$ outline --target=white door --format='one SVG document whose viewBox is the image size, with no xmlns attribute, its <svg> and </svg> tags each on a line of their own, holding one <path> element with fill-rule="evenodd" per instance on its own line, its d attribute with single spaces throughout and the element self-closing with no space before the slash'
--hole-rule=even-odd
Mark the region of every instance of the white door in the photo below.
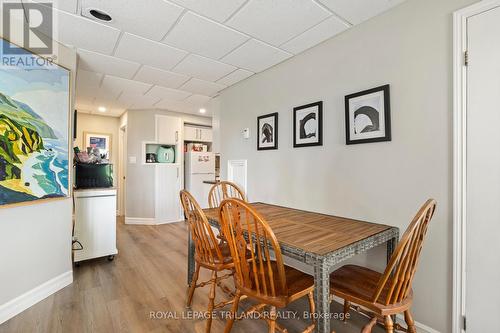
<svg viewBox="0 0 500 333">
<path fill-rule="evenodd" d="M 175 117 L 160 115 L 156 115 L 156 141 L 161 144 L 170 144 L 174 145 L 178 143 L 180 139 L 180 135 L 181 131 L 182 123 L 181 119 L 179 117 Z"/>
<path fill-rule="evenodd" d="M 159 165 L 155 165 L 155 180 L 156 184 L 155 189 L 155 211 L 156 223 L 164 223 L 177 222 L 182 220 L 181 215 L 181 208 L 179 196 L 179 193 L 181 189 L 181 171 L 179 166 L 165 164 L 165 165 L 157 164 Z"/>
<path fill-rule="evenodd" d="M 498 317 L 500 310 L 500 288 L 498 284 L 500 280 L 500 105 L 500 7 L 496 8 L 468 18 L 467 26 L 469 63 L 467 70 L 467 88 L 468 92 L 467 109 L 467 172 L 466 239 L 466 304 L 467 332 L 499 332 Z"/>
<path fill-rule="evenodd" d="M 127 138 L 126 125 L 120 129 L 119 144 L 119 171 L 118 175 L 119 177 L 118 185 L 119 183 L 118 199 L 119 211 L 120 215 L 126 216 L 126 177 L 127 155 Z"/>
</svg>

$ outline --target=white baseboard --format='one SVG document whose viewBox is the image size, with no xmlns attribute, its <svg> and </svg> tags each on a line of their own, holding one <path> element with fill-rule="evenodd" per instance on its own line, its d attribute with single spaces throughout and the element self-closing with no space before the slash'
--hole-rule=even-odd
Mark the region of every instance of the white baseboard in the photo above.
<svg viewBox="0 0 500 333">
<path fill-rule="evenodd" d="M 0 306 L 0 325 L 20 313 L 37 303 L 63 288 L 67 286 L 73 282 L 73 271 L 68 271 L 44 283 L 21 295 L 1 305 Z"/>
<path fill-rule="evenodd" d="M 421 323 L 417 321 L 415 321 L 415 325 L 418 333 L 441 333 L 441 332 Z M 405 327 L 406 327 L 406 324 L 404 320 L 404 316 L 402 314 L 398 314 L 396 317 L 396 321 L 401 325 Z M 343 300 L 337 297 L 334 297 L 333 301 L 343 305 Z"/>
<path fill-rule="evenodd" d="M 125 217 L 125 224 L 138 225 L 156 225 L 181 222 L 184 220 L 176 221 L 164 220 L 153 218 L 145 218 L 129 217 Z"/>
</svg>

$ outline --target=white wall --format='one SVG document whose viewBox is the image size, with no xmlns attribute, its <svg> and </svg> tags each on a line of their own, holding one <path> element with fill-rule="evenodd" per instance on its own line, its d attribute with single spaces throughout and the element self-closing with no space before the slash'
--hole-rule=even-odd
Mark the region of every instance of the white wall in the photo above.
<svg viewBox="0 0 500 333">
<path fill-rule="evenodd" d="M 72 199 L 61 199 L 48 202 L 36 202 L 29 205 L 12 208 L 8 207 L 0 209 L 0 323 L 9 317 L 38 299 L 72 281 L 71 245 L 72 211 Z M 74 74 L 77 62 L 75 50 L 59 45 L 58 54 L 58 63 L 72 70 L 71 105 L 74 105 Z M 30 291 L 44 284 L 44 288 L 37 290 L 39 294 L 30 294 Z M 49 286 L 45 283 L 52 280 Z"/>
<path fill-rule="evenodd" d="M 452 259 L 452 12 L 473 2 L 472 0 L 410 0 L 391 11 L 368 21 L 298 56 L 223 91 L 218 98 L 219 108 L 215 113 L 214 123 L 220 122 L 220 143 L 224 176 L 228 159 L 248 159 L 248 194 L 251 201 L 256 200 L 398 226 L 403 232 L 421 204 L 430 196 L 438 200 L 438 208 L 427 239 L 414 285 L 415 294 L 414 309 L 416 320 L 442 332 L 451 332 Z M 344 95 L 389 83 L 391 87 L 392 125 L 392 142 L 346 146 L 344 124 Z M 322 147 L 292 148 L 292 107 L 320 100 L 324 101 L 324 143 Z M 256 151 L 256 116 L 279 111 L 279 151 Z M 380 247 L 368 256 L 356 258 L 358 262 L 380 268 L 385 267 L 385 252 Z M 251 128 L 251 140 L 244 140 L 240 134 L 244 127 Z"/>
<path fill-rule="evenodd" d="M 183 122 L 204 125 L 211 125 L 212 119 L 207 117 L 203 117 L 182 113 L 158 110 L 129 110 L 127 113 L 127 157 L 135 156 L 138 159 L 136 164 L 127 163 L 126 208 L 126 217 L 133 218 L 154 218 L 155 211 L 154 202 L 155 185 L 154 182 L 154 170 L 151 165 L 142 165 L 142 142 L 147 141 L 155 141 L 155 115 L 158 114 L 177 116 L 181 118 Z"/>
</svg>

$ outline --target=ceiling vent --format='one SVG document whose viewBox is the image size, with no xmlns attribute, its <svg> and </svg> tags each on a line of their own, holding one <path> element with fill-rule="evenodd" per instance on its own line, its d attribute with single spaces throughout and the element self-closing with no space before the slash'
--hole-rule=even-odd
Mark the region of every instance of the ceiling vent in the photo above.
<svg viewBox="0 0 500 333">
<path fill-rule="evenodd" d="M 109 23 L 113 21 L 112 17 L 107 13 L 106 12 L 99 9 L 93 8 L 85 8 L 87 9 L 82 9 L 82 16 L 89 18 L 96 21 L 102 22 Z"/>
</svg>

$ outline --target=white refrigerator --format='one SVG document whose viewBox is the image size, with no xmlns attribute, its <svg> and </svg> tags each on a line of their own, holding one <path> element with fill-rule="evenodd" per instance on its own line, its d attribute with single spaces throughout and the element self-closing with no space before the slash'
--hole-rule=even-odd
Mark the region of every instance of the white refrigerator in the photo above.
<svg viewBox="0 0 500 333">
<path fill-rule="evenodd" d="M 185 153 L 185 187 L 194 197 L 202 208 L 208 208 L 208 194 L 212 184 L 203 183 L 205 181 L 209 181 L 213 182 L 215 179 L 215 157 L 213 153 L 209 152 L 199 152 L 191 151 Z"/>
</svg>

